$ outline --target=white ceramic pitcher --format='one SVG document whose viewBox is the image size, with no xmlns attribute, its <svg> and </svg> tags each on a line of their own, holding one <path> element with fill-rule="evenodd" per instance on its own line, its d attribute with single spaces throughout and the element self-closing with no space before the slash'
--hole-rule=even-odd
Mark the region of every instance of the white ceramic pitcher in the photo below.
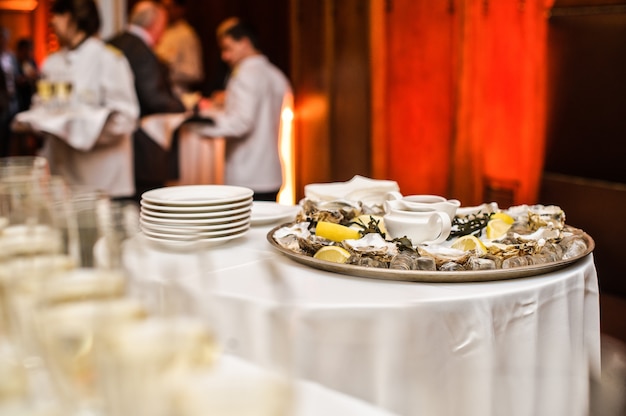
<svg viewBox="0 0 626 416">
<path fill-rule="evenodd" d="M 398 192 L 388 192 L 386 195 L 386 200 L 391 201 L 400 201 L 400 205 L 406 210 L 412 211 L 430 207 L 438 211 L 442 211 L 446 212 L 451 220 L 453 219 L 456 214 L 457 209 L 460 207 L 460 201 L 455 199 L 447 199 L 441 196 L 433 195 L 412 195 L 404 196 Z"/>
<path fill-rule="evenodd" d="M 393 238 L 401 238 L 405 236 L 409 238 L 414 245 L 421 244 L 439 244 L 445 241 L 449 236 L 451 229 L 451 221 L 448 213 L 433 207 L 416 207 L 410 210 L 405 209 L 403 201 L 399 200 L 385 201 L 385 209 L 387 213 L 384 215 L 383 219 L 388 235 Z"/>
</svg>

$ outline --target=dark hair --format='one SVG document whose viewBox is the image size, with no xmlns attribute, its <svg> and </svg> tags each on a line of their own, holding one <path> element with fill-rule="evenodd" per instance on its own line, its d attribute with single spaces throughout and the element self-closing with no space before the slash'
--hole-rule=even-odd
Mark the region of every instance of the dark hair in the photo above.
<svg viewBox="0 0 626 416">
<path fill-rule="evenodd" d="M 250 23 L 243 21 L 239 20 L 234 24 L 226 29 L 221 35 L 221 37 L 228 36 L 238 41 L 244 38 L 248 38 L 255 49 L 259 50 L 261 49 L 258 34 L 256 30 Z"/>
<path fill-rule="evenodd" d="M 16 45 L 16 49 L 18 50 L 27 49 L 32 49 L 33 47 L 33 41 L 29 38 L 20 38 L 17 43 Z"/>
<path fill-rule="evenodd" d="M 98 33 L 101 23 L 98 8 L 94 0 L 56 0 L 52 5 L 50 10 L 52 14 L 60 14 L 69 13 L 71 17 L 76 23 L 78 29 L 86 33 L 87 36 L 92 36 Z"/>
</svg>

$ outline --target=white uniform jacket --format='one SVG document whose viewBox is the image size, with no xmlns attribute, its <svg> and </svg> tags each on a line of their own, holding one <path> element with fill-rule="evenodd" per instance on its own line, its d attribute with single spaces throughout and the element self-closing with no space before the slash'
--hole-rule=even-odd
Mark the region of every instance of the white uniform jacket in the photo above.
<svg viewBox="0 0 626 416">
<path fill-rule="evenodd" d="M 96 38 L 90 37 L 84 41 L 76 48 L 71 50 L 63 49 L 49 56 L 42 66 L 42 75 L 50 79 L 63 77 L 72 83 L 73 104 L 76 108 L 76 113 L 83 113 L 77 119 L 67 137 L 48 137 L 42 152 L 49 160 L 52 173 L 61 175 L 71 185 L 84 185 L 105 191 L 112 197 L 132 196 L 134 192 L 132 133 L 136 127 L 139 114 L 139 107 L 135 92 L 133 75 L 127 60 L 121 52 Z"/>
<path fill-rule="evenodd" d="M 204 135 L 216 137 L 226 137 L 226 164 L 224 178 L 225 183 L 231 185 L 246 186 L 257 192 L 272 192 L 280 189 L 282 182 L 282 170 L 278 147 L 280 120 L 284 97 L 291 91 L 289 83 L 285 75 L 262 55 L 254 55 L 243 60 L 234 70 L 227 84 L 223 111 L 213 111 L 206 115 L 214 118 L 215 125 L 201 128 L 199 132 Z"/>
</svg>

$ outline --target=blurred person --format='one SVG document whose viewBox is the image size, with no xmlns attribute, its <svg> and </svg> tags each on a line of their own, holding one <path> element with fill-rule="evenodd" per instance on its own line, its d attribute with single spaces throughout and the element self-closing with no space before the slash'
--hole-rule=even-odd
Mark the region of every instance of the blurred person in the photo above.
<svg viewBox="0 0 626 416">
<path fill-rule="evenodd" d="M 153 50 L 154 46 L 164 32 L 167 21 L 167 12 L 161 4 L 153 1 L 140 1 L 131 10 L 128 27 L 125 31 L 116 35 L 107 42 L 121 50 L 128 59 L 135 78 L 135 88 L 139 103 L 141 117 L 156 114 L 185 112 L 185 108 L 182 102 L 173 93 L 169 79 L 167 66 L 159 60 Z M 170 162 L 170 153 L 164 149 L 143 130 L 139 127 L 133 134 L 133 139 L 135 160 L 135 172 L 136 200 L 140 199 L 142 193 L 149 190 L 165 186 L 166 181 L 171 179 L 169 166 Z"/>
<path fill-rule="evenodd" d="M 42 66 L 42 77 L 51 78 L 59 74 L 70 79 L 72 92 L 80 105 L 95 109 L 93 114 L 101 113 L 103 126 L 91 148 L 73 148 L 67 139 L 46 134 L 42 154 L 48 158 L 52 173 L 61 175 L 70 185 L 80 185 L 104 191 L 112 198 L 128 198 L 134 194 L 131 134 L 135 127 L 139 111 L 137 100 L 133 87 L 132 70 L 121 52 L 105 44 L 97 35 L 101 24 L 98 8 L 94 0 L 55 0 L 50 7 L 51 26 L 61 46 L 60 50 L 47 57 Z"/>
<path fill-rule="evenodd" d="M 282 169 L 278 145 L 280 120 L 284 96 L 291 91 L 289 82 L 284 74 L 262 54 L 256 32 L 250 25 L 236 18 L 226 20 L 218 26 L 217 37 L 222 59 L 232 70 L 227 82 L 223 106 L 214 105 L 210 100 L 201 100 L 200 107 L 202 114 L 214 118 L 215 125 L 196 127 L 199 133 L 206 136 L 219 137 L 226 137 L 226 163 L 224 180 L 226 184 L 244 186 L 253 189 L 255 200 L 275 201 L 282 184 Z"/>
<path fill-rule="evenodd" d="M 11 123 L 14 116 L 18 111 L 19 107 L 16 90 L 16 79 L 18 75 L 18 64 L 15 55 L 9 50 L 8 45 L 10 35 L 9 30 L 4 27 L 0 27 L 0 64 L 2 75 L 0 90 L 0 157 L 8 156 L 10 152 L 11 143 Z"/>
<path fill-rule="evenodd" d="M 162 0 L 162 4 L 166 7 L 169 17 L 168 26 L 157 44 L 155 50 L 158 56 L 168 64 L 175 93 L 179 95 L 197 90 L 204 77 L 202 59 L 201 43 L 195 31 L 185 18 L 187 9 L 185 0 Z"/>
<path fill-rule="evenodd" d="M 16 89 L 19 111 L 24 111 L 29 109 L 32 101 L 32 97 L 36 90 L 36 83 L 39 78 L 39 70 L 33 55 L 33 43 L 31 39 L 27 38 L 18 39 L 16 46 L 16 55 L 18 67 L 18 72 L 16 80 Z"/>
<path fill-rule="evenodd" d="M 16 93 L 19 112 L 26 111 L 31 107 L 32 98 L 36 91 L 36 85 L 39 78 L 39 70 L 33 55 L 33 41 L 29 38 L 20 38 L 16 44 L 15 52 L 17 61 L 18 69 L 16 80 Z M 34 155 L 41 146 L 41 137 L 29 133 L 17 136 L 13 140 L 13 149 L 11 149 L 14 154 L 25 155 Z M 16 136 L 19 133 L 15 132 Z"/>
</svg>

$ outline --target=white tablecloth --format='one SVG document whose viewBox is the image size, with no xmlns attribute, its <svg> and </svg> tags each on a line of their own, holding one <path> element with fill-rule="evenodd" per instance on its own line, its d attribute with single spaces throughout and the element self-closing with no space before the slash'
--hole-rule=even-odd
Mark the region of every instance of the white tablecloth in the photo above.
<svg viewBox="0 0 626 416">
<path fill-rule="evenodd" d="M 224 138 L 220 137 L 211 138 L 199 135 L 193 126 L 202 125 L 202 120 L 184 124 L 192 113 L 185 113 L 155 114 L 141 118 L 141 128 L 160 146 L 167 151 L 171 148 L 174 131 L 180 127 L 178 144 L 179 160 L 179 178 L 173 185 L 218 184 L 223 183 L 224 160 L 225 154 L 225 143 Z"/>
<path fill-rule="evenodd" d="M 179 159 L 180 175 L 177 185 L 214 184 L 222 184 L 224 180 L 225 140 L 223 137 L 213 137 L 211 138 L 199 135 L 191 126 L 185 125 L 181 128 L 179 140 Z"/>
<path fill-rule="evenodd" d="M 190 387 L 191 391 L 189 397 L 192 401 L 218 404 L 222 404 L 227 410 L 233 406 L 230 401 L 241 402 L 242 407 L 249 409 L 252 400 L 257 399 L 257 405 L 271 399 L 267 397 L 259 397 L 259 390 L 265 389 L 271 392 L 271 382 L 277 380 L 267 375 L 266 371 L 237 358 L 229 356 L 222 356 L 216 364 L 203 375 L 192 381 L 199 381 Z M 370 404 L 312 382 L 303 380 L 294 380 L 288 394 L 292 399 L 290 416 L 394 416 L 393 414 Z M 255 414 L 262 415 L 269 414 L 268 410 L 258 408 Z M 250 412 L 231 412 L 227 414 L 244 415 L 250 415 Z M 217 411 L 216 415 L 226 414 Z M 242 402 L 242 395 L 246 396 Z M 210 408 L 219 408 L 215 405 Z M 235 403 L 235 408 L 240 406 Z"/>
<path fill-rule="evenodd" d="M 208 289 L 216 294 L 223 341 L 229 352 L 260 364 L 270 363 L 280 349 L 277 344 L 283 335 L 280 323 L 289 311 L 292 350 L 296 375 L 402 415 L 551 416 L 587 415 L 588 406 L 588 385 L 590 374 L 599 374 L 600 362 L 599 299 L 596 272 L 592 255 L 562 270 L 535 277 L 494 282 L 435 284 L 387 281 L 353 277 L 307 268 L 276 252 L 265 239 L 270 227 L 252 228 L 246 236 L 209 249 L 205 254 L 209 270 L 200 280 L 185 277 L 185 271 L 177 270 L 177 277 L 201 304 L 209 302 Z M 149 251 L 148 261 L 156 269 L 173 271 L 164 267 L 171 259 L 162 253 Z M 135 273 L 143 277 L 152 274 L 143 267 Z M 289 300 L 288 307 L 278 305 L 277 300 Z M 276 291 L 276 281 L 283 283 L 282 290 Z"/>
</svg>

